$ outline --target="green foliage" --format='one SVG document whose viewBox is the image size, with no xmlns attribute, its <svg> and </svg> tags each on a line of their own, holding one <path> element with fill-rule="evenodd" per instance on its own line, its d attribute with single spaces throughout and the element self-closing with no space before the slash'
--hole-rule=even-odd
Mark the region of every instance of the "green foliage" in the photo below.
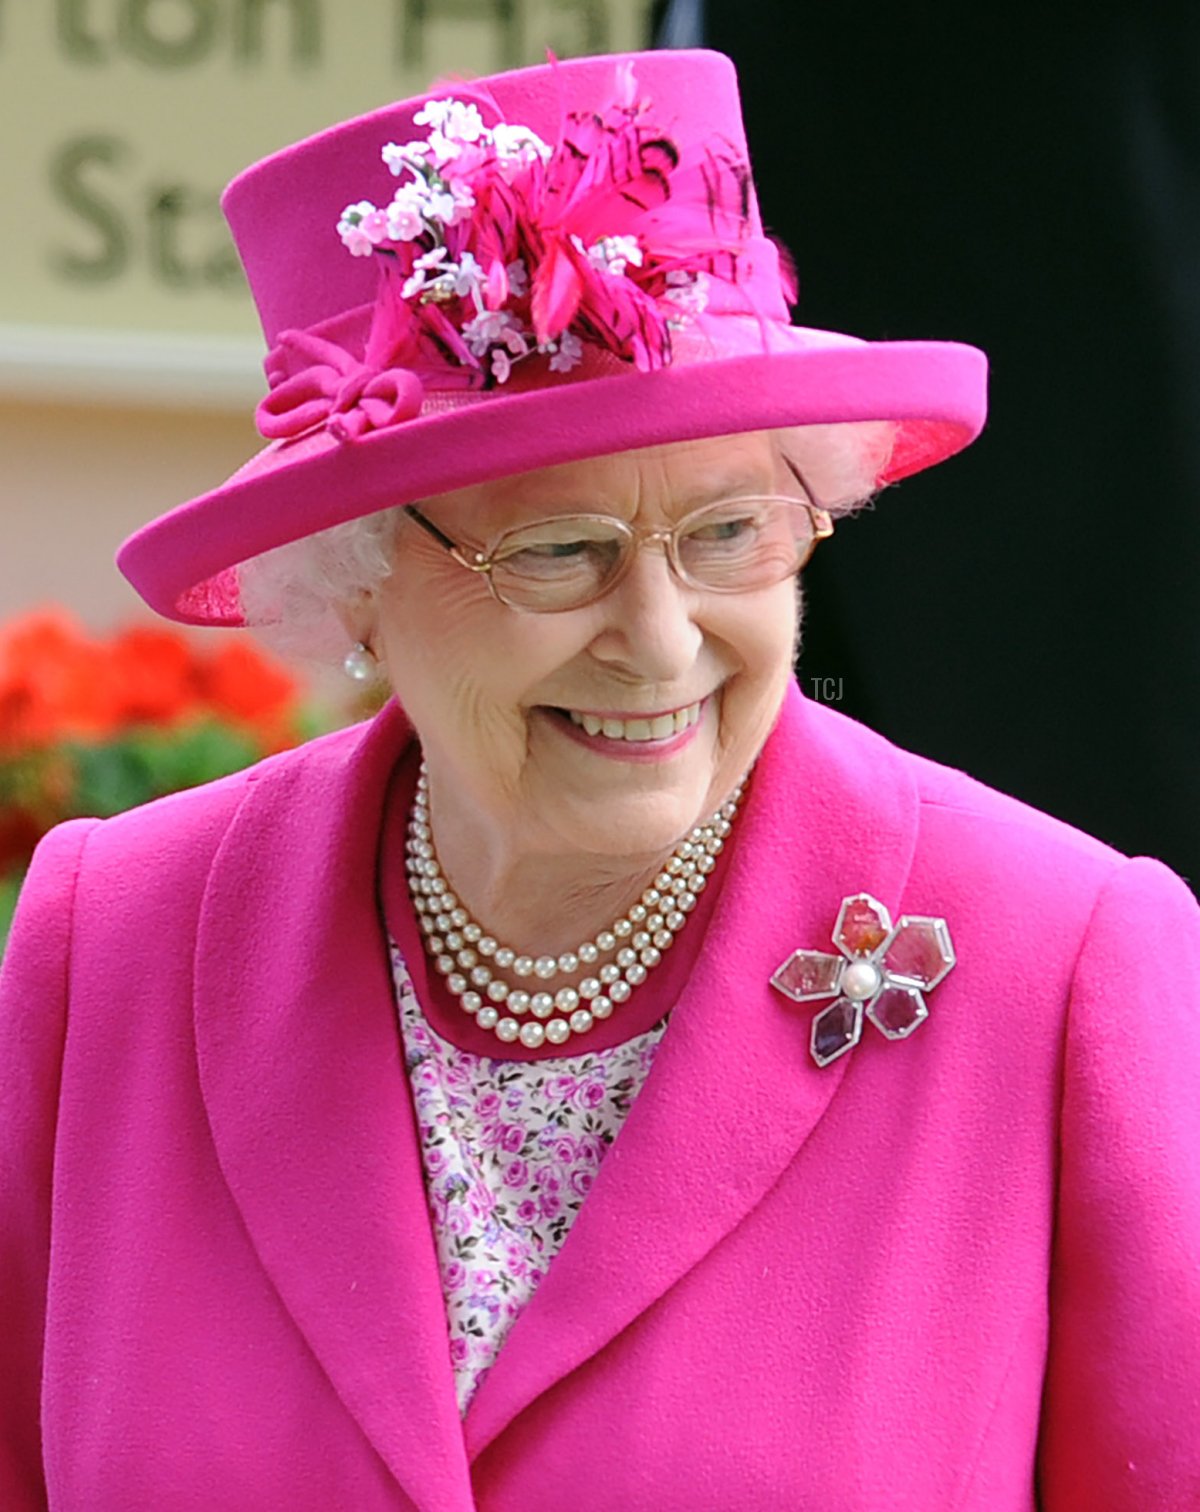
<svg viewBox="0 0 1200 1512">
<path fill-rule="evenodd" d="M 0 955 L 2 955 L 15 911 L 18 897 L 24 875 L 24 870 L 7 873 L 0 877 Z"/>
<path fill-rule="evenodd" d="M 144 729 L 103 745 L 69 744 L 62 749 L 71 763 L 76 779 L 72 807 L 74 816 L 108 817 L 152 799 L 225 776 L 252 764 L 261 754 L 261 748 L 250 736 L 225 725 L 206 721 L 169 730 Z"/>
</svg>

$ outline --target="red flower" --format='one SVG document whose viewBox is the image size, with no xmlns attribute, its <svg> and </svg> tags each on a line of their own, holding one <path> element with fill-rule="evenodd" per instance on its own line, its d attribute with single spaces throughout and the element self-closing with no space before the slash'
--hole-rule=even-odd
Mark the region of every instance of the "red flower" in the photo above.
<svg viewBox="0 0 1200 1512">
<path fill-rule="evenodd" d="M 199 698 L 197 658 L 192 646 L 184 637 L 169 629 L 139 624 L 122 631 L 112 641 L 110 666 L 118 691 L 121 722 L 126 724 L 175 722 L 197 711 Z"/>
<path fill-rule="evenodd" d="M 59 821 L 81 813 L 109 812 L 230 771 L 230 763 L 286 748 L 298 739 L 298 688 L 293 678 L 247 640 L 230 637 L 214 648 L 182 631 L 144 624 L 126 628 L 107 640 L 91 636 L 73 616 L 49 607 L 26 614 L 0 630 L 0 875 L 23 868 L 40 836 Z M 208 722 L 217 727 L 215 733 L 195 727 Z"/>
<path fill-rule="evenodd" d="M 216 715 L 234 719 L 255 729 L 263 738 L 268 749 L 282 749 L 294 743 L 294 718 L 296 710 L 297 685 L 292 676 L 247 640 L 234 639 L 224 643 L 208 657 L 199 671 L 198 684 L 200 696 L 209 711 Z"/>
<path fill-rule="evenodd" d="M 119 694 L 102 647 L 90 639 L 79 623 L 61 610 L 49 609 L 34 612 L 17 620 L 0 633 L 0 744 L 10 752 L 44 745 L 66 738 L 99 738 L 114 732 L 120 721 Z"/>
</svg>

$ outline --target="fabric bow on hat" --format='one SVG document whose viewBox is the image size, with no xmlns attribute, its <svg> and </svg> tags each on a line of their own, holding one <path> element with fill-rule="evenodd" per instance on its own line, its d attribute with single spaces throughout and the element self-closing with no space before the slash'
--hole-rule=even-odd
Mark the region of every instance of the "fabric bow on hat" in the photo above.
<svg viewBox="0 0 1200 1512">
<path fill-rule="evenodd" d="M 396 367 L 380 369 L 355 359 L 348 351 L 329 340 L 304 331 L 290 330 L 284 332 L 264 363 L 271 389 L 258 406 L 256 417 L 259 432 L 269 439 L 291 439 L 323 424 L 338 440 L 349 440 L 371 430 L 380 429 L 420 414 L 425 392 L 421 379 L 411 369 Z M 294 358 L 308 361 L 300 371 L 290 371 Z"/>
<path fill-rule="evenodd" d="M 893 929 L 887 907 L 864 892 L 843 899 L 832 937 L 841 955 L 805 949 L 795 950 L 771 976 L 771 985 L 797 1004 L 832 997 L 836 1000 L 813 1020 L 810 1047 L 815 1064 L 823 1068 L 855 1046 L 860 1039 L 864 1014 L 888 1040 L 906 1039 L 929 1015 L 924 995 L 939 984 L 957 961 L 946 923 L 942 918 L 905 915 Z"/>
</svg>

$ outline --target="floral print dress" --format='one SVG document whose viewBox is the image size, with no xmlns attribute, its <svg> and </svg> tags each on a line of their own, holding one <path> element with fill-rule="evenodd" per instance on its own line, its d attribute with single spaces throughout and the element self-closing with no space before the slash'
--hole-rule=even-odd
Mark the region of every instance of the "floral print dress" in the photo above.
<svg viewBox="0 0 1200 1512">
<path fill-rule="evenodd" d="M 506 1335 L 564 1241 L 603 1160 L 647 1076 L 666 1027 L 666 1018 L 647 1031 L 611 1048 L 534 1061 L 479 1056 L 450 1044 L 431 1027 L 417 1000 L 402 954 L 393 942 L 392 963 L 406 1063 L 414 1098 L 429 1202 L 448 1317 L 450 1350 L 459 1407 L 462 1413 L 496 1357 Z"/>
</svg>

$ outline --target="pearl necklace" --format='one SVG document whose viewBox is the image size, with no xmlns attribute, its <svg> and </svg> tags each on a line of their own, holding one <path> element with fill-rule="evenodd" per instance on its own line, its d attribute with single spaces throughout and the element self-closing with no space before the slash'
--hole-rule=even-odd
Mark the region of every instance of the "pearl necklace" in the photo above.
<svg viewBox="0 0 1200 1512">
<path fill-rule="evenodd" d="M 408 827 L 406 868 L 409 891 L 427 950 L 448 989 L 480 1027 L 507 1044 L 518 1040 L 529 1049 L 563 1044 L 573 1035 L 583 1035 L 625 1001 L 662 959 L 694 908 L 729 834 L 744 788 L 743 783 L 707 822 L 697 826 L 677 845 L 642 897 L 606 929 L 559 956 L 523 954 L 499 942 L 474 921 L 449 886 L 436 857 L 429 814 L 427 772 L 423 761 Z M 581 970 L 588 973 L 576 984 L 547 990 L 556 977 L 576 977 Z M 505 978 L 501 972 L 537 988 L 531 992 Z"/>
</svg>

